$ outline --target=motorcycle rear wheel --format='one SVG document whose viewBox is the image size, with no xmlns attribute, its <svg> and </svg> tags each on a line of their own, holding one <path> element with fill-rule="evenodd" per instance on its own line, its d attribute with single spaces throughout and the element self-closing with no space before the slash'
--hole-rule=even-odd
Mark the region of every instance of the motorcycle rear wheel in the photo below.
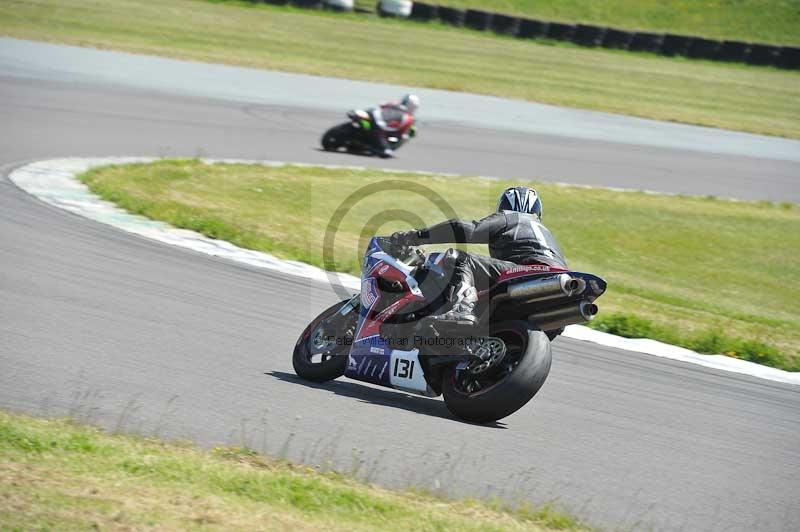
<svg viewBox="0 0 800 532">
<path fill-rule="evenodd" d="M 311 344 L 314 340 L 313 336 L 317 330 L 320 323 L 332 316 L 341 309 L 348 300 L 344 300 L 327 309 L 311 322 L 302 333 L 295 346 L 292 359 L 294 369 L 299 377 L 315 382 L 324 382 L 338 378 L 344 374 L 348 360 L 349 345 L 333 345 L 331 350 L 319 355 L 311 354 Z M 354 322 L 358 312 L 350 312 Z M 319 360 L 315 361 L 316 356 L 319 356 Z"/>
<path fill-rule="evenodd" d="M 542 331 L 532 330 L 527 322 L 506 322 L 492 326 L 492 336 L 500 337 L 506 342 L 507 353 L 500 366 L 493 375 L 472 375 L 468 369 L 457 372 L 455 364 L 443 372 L 442 391 L 447 408 L 456 416 L 464 420 L 481 423 L 487 423 L 506 417 L 519 409 L 531 400 L 543 385 L 549 373 L 552 357 L 550 342 L 546 334 Z"/>
<path fill-rule="evenodd" d="M 327 151 L 336 151 L 342 147 L 347 147 L 352 137 L 352 127 L 349 122 L 335 126 L 327 131 L 325 133 L 322 137 L 321 142 L 323 149 Z"/>
</svg>

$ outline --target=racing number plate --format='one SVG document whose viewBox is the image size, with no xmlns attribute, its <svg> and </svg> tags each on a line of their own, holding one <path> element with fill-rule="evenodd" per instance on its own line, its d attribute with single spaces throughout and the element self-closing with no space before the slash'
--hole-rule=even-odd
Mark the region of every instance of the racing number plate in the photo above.
<svg viewBox="0 0 800 532">
<path fill-rule="evenodd" d="M 424 377 L 424 372 L 420 366 L 417 349 L 409 351 L 403 351 L 393 350 L 391 354 L 390 367 L 390 384 L 395 388 L 409 390 L 424 393 L 427 391 L 427 383 Z"/>
</svg>

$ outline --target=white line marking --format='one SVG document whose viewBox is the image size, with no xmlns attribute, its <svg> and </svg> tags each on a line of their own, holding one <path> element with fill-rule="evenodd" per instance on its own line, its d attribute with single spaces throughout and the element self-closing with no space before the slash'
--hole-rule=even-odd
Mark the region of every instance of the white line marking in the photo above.
<svg viewBox="0 0 800 532">
<path fill-rule="evenodd" d="M 329 275 L 323 270 L 301 262 L 280 259 L 262 252 L 244 249 L 225 241 L 210 238 L 193 231 L 175 228 L 168 224 L 129 213 L 93 194 L 76 176 L 92 168 L 117 164 L 152 162 L 159 158 L 131 157 L 105 157 L 101 158 L 67 158 L 47 160 L 28 164 L 12 171 L 9 177 L 18 187 L 47 203 L 85 217 L 153 240 L 250 265 L 327 283 Z M 800 373 L 793 373 L 721 355 L 704 355 L 679 347 L 648 339 L 629 339 L 594 330 L 586 326 L 568 326 L 563 336 L 628 351 L 647 354 L 784 383 L 800 385 Z M 319 165 L 282 162 L 229 159 L 202 159 L 208 164 L 219 162 L 260 165 L 274 167 L 288 165 L 363 170 L 368 168 L 355 166 Z M 338 278 L 343 285 L 354 290 L 360 289 L 359 278 L 341 273 Z M 430 172 L 408 172 L 430 176 Z M 407 173 L 399 170 L 390 170 L 399 173 Z"/>
</svg>

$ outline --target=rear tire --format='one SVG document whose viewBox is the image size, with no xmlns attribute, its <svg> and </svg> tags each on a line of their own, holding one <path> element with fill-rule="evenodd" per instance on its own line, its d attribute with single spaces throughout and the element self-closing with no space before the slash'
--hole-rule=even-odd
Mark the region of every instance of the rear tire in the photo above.
<svg viewBox="0 0 800 532">
<path fill-rule="evenodd" d="M 509 347 L 507 357 L 512 356 L 516 363 L 511 372 L 490 386 L 469 394 L 462 388 L 462 384 L 457 378 L 455 365 L 446 369 L 443 374 L 442 391 L 447 408 L 457 417 L 472 422 L 487 423 L 506 417 L 519 409 L 531 400 L 543 385 L 549 373 L 552 358 L 550 342 L 545 332 L 530 329 L 530 325 L 525 322 L 508 322 L 492 327 L 492 336 L 498 336 L 504 339 Z"/>
<path fill-rule="evenodd" d="M 313 361 L 309 346 L 312 336 L 320 323 L 338 312 L 348 300 L 344 300 L 327 309 L 310 323 L 300 336 L 295 346 L 292 359 L 294 370 L 299 377 L 315 382 L 324 382 L 335 379 L 344 374 L 348 360 L 349 345 L 334 346 L 332 350 L 325 354 L 330 357 L 321 356 L 322 360 L 317 362 Z M 355 310 L 350 313 L 353 318 L 359 313 Z"/>
<path fill-rule="evenodd" d="M 322 136 L 321 143 L 324 150 L 329 151 L 336 151 L 340 148 L 348 145 L 352 137 L 352 127 L 349 122 L 341 124 L 330 129 Z"/>
</svg>

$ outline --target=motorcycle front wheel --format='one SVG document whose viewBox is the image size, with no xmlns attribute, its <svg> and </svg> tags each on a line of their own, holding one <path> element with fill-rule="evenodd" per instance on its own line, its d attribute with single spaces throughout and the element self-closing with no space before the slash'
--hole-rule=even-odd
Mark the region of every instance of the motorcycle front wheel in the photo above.
<svg viewBox="0 0 800 532">
<path fill-rule="evenodd" d="M 327 151 L 336 151 L 342 147 L 347 147 L 352 137 L 352 125 L 348 122 L 334 127 L 325 132 L 325 133 L 322 137 L 321 142 L 323 149 Z"/>
<path fill-rule="evenodd" d="M 337 313 L 348 300 L 344 300 L 327 309 L 311 322 L 302 333 L 295 346 L 292 359 L 294 369 L 299 377 L 315 382 L 324 382 L 335 379 L 344 374 L 347 365 L 350 346 L 348 342 L 337 342 L 335 338 L 347 338 L 348 334 L 352 337 L 358 312 L 352 310 L 340 331 L 326 331 L 323 322 Z"/>
<path fill-rule="evenodd" d="M 491 335 L 502 339 L 506 345 L 506 354 L 500 363 L 490 371 L 475 373 L 469 367 L 458 371 L 455 364 L 443 372 L 442 390 L 447 409 L 456 416 L 464 420 L 481 423 L 487 423 L 506 417 L 519 409 L 531 400 L 543 385 L 549 373 L 552 357 L 550 342 L 545 332 L 531 329 L 530 323 L 516 321 L 501 323 L 493 326 Z"/>
</svg>

